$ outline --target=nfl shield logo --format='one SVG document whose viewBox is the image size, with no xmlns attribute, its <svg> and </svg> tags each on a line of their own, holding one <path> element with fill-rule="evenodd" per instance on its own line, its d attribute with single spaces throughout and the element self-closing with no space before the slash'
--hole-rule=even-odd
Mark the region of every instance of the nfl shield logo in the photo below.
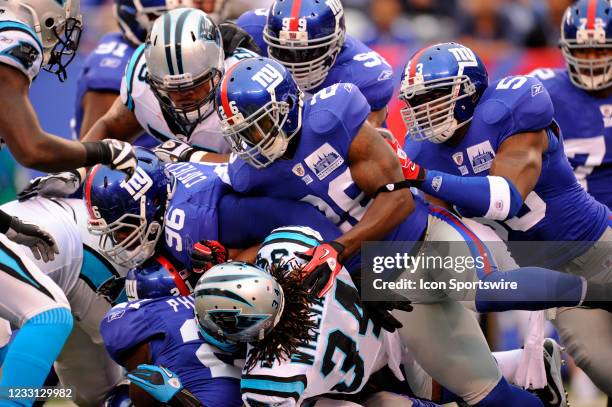
<svg viewBox="0 0 612 407">
<path fill-rule="evenodd" d="M 463 152 L 458 152 L 454 154 L 453 153 L 452 158 L 454 162 L 457 166 L 461 166 L 463 163 Z"/>
<path fill-rule="evenodd" d="M 292 172 L 299 177 L 303 177 L 305 174 L 305 170 L 302 164 L 300 162 L 293 167 Z"/>
</svg>

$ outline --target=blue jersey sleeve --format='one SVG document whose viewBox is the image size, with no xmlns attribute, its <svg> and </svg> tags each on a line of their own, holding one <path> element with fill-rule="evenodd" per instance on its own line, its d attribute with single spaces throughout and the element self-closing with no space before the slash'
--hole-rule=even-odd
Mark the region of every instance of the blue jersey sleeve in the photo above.
<svg viewBox="0 0 612 407">
<path fill-rule="evenodd" d="M 262 56 L 268 57 L 267 46 L 263 38 L 263 30 L 265 25 L 266 25 L 269 9 L 263 8 L 247 11 L 241 15 L 235 23 L 242 28 L 251 36 L 262 51 Z"/>
<path fill-rule="evenodd" d="M 345 43 L 334 65 L 331 69 L 324 83 L 325 85 L 341 82 L 348 82 L 357 86 L 370 105 L 372 111 L 376 111 L 385 107 L 391 99 L 393 92 L 393 70 L 390 64 L 378 53 L 356 39 L 347 35 Z"/>
<path fill-rule="evenodd" d="M 370 113 L 370 106 L 358 87 L 348 83 L 339 83 L 323 89 L 314 95 L 310 100 L 304 127 L 308 126 L 310 131 L 316 135 L 325 139 L 341 151 L 341 156 L 348 157 L 348 150 L 350 145 Z"/>
<path fill-rule="evenodd" d="M 79 80 L 79 86 L 83 87 L 85 92 L 89 90 L 108 91 L 119 93 L 122 79 L 126 66 L 132 55 L 134 48 L 118 33 L 112 33 L 103 37 L 92 53 L 87 57 L 83 67 L 82 75 Z"/>
<path fill-rule="evenodd" d="M 285 200 L 266 197 L 247 197 L 234 194 L 228 194 L 221 199 L 219 208 L 220 234 L 220 241 L 226 246 L 236 248 L 248 247 L 262 242 L 274 229 L 284 226 L 307 226 L 319 232 L 326 241 L 333 240 L 340 235 L 339 229 L 312 205 L 304 202 Z"/>
<path fill-rule="evenodd" d="M 165 331 L 164 327 L 156 323 L 157 321 L 148 318 L 147 309 L 143 306 L 150 300 L 140 300 L 127 303 L 121 303 L 111 309 L 101 321 L 100 330 L 102 336 L 107 350 L 110 356 L 119 364 L 124 363 L 126 352 L 132 349 L 136 346 L 147 341 L 155 335 L 163 334 Z"/>
<path fill-rule="evenodd" d="M 553 119 L 554 109 L 548 92 L 537 78 L 523 76 L 505 77 L 498 82 L 491 85 L 493 92 L 483 104 L 478 106 L 479 114 L 485 124 L 491 128 L 493 134 L 497 134 L 497 146 L 501 145 L 508 137 L 517 134 L 544 129 L 550 125 Z"/>
</svg>

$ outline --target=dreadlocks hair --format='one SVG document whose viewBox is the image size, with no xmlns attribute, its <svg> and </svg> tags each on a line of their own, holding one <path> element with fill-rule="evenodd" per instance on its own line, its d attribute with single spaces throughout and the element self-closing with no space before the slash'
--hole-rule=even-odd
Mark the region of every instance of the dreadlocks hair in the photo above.
<svg viewBox="0 0 612 407">
<path fill-rule="evenodd" d="M 314 314 L 310 310 L 316 298 L 303 287 L 303 278 L 302 267 L 287 271 L 287 263 L 272 264 L 269 271 L 282 288 L 285 300 L 284 310 L 278 323 L 272 332 L 259 341 L 251 343 L 252 347 L 245 365 L 247 372 L 255 367 L 257 363 L 272 364 L 276 359 L 280 361 L 291 356 L 297 350 L 298 346 L 308 343 L 311 339 L 311 331 L 315 330 L 317 325 L 313 318 Z"/>
</svg>

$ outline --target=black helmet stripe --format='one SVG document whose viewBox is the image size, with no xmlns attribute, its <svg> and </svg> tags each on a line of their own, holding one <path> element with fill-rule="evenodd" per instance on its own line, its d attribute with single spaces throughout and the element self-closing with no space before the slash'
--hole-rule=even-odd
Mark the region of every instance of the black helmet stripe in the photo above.
<svg viewBox="0 0 612 407">
<path fill-rule="evenodd" d="M 192 11 L 192 9 L 186 9 L 178 18 L 175 30 L 175 47 L 176 58 L 177 64 L 178 74 L 184 74 L 183 70 L 182 51 L 181 46 L 183 26 L 185 21 L 189 15 Z"/>
<path fill-rule="evenodd" d="M 170 45 L 170 39 L 171 17 L 169 12 L 164 15 L 164 39 L 165 49 L 166 61 L 168 65 L 169 71 L 171 75 L 175 75 L 172 60 Z"/>
</svg>

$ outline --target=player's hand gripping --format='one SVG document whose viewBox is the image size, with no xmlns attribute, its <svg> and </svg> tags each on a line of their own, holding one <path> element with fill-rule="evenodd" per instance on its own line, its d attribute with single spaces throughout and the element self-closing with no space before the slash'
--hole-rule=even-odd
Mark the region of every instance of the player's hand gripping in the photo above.
<svg viewBox="0 0 612 407">
<path fill-rule="evenodd" d="M 228 260 L 228 251 L 220 242 L 213 240 L 203 240 L 194 244 L 191 256 L 192 270 L 196 273 L 203 273 L 215 265 L 223 263 Z"/>
<path fill-rule="evenodd" d="M 153 151 L 157 157 L 161 160 L 165 162 L 181 162 L 188 161 L 193 152 L 197 150 L 192 147 L 188 144 L 178 140 L 167 140 L 167 141 L 159 145 L 153 149 Z"/>
<path fill-rule="evenodd" d="M 262 53 L 260 48 L 251 36 L 246 31 L 236 24 L 227 20 L 226 22 L 220 23 L 218 27 L 221 33 L 224 52 L 225 56 L 231 56 L 237 48 L 244 48 L 258 54 Z"/>
<path fill-rule="evenodd" d="M 296 252 L 295 255 L 305 260 L 309 261 L 302 270 L 304 277 L 303 283 L 314 295 L 321 297 L 327 293 L 332 287 L 335 281 L 336 276 L 342 270 L 342 265 L 338 259 L 344 250 L 344 246 L 336 241 L 331 241 L 312 248 L 303 253 Z"/>
<path fill-rule="evenodd" d="M 131 371 L 127 375 L 131 382 L 144 390 L 160 402 L 172 406 L 200 406 L 199 401 L 187 390 L 183 386 L 178 376 L 166 368 L 159 366 L 145 364 L 141 364 L 136 369 Z"/>
<path fill-rule="evenodd" d="M 55 241 L 51 235 L 36 225 L 28 222 L 22 221 L 16 217 L 12 217 L 9 228 L 5 233 L 6 237 L 18 244 L 24 245 L 30 248 L 34 256 L 38 260 L 42 260 L 46 262 L 54 260 L 55 254 L 59 254 L 59 250 Z"/>
<path fill-rule="evenodd" d="M 22 190 L 17 196 L 18 196 L 19 201 L 24 201 L 36 196 L 49 197 L 65 197 L 72 194 L 78 190 L 82 182 L 82 177 L 79 170 L 73 170 L 33 178 L 35 179 L 30 180 L 29 185 Z"/>
<path fill-rule="evenodd" d="M 396 154 L 401 165 L 403 174 L 406 180 L 411 181 L 411 185 L 412 185 L 418 188 L 425 179 L 426 174 L 426 170 L 409 159 L 404 151 L 393 135 L 388 130 L 379 128 L 378 131 L 387 143 L 389 144 Z"/>
<path fill-rule="evenodd" d="M 138 164 L 136 154 L 130 143 L 113 139 L 108 139 L 100 141 L 104 148 L 108 149 L 108 154 L 110 154 L 110 162 L 107 164 L 111 169 L 123 171 L 131 177 L 133 175 Z"/>
</svg>

